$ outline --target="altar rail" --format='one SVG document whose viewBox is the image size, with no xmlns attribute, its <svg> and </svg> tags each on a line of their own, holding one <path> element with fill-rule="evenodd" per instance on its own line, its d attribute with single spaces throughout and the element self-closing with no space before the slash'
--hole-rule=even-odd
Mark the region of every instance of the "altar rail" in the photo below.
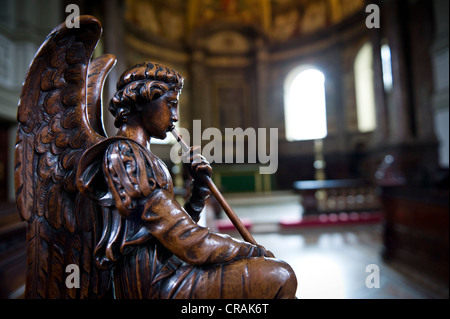
<svg viewBox="0 0 450 319">
<path fill-rule="evenodd" d="M 340 180 L 308 180 L 295 182 L 293 186 L 295 191 L 299 193 L 302 206 L 304 210 L 303 215 L 325 214 L 348 212 L 360 212 L 379 211 L 381 206 L 376 186 L 368 181 L 359 179 L 342 179 Z"/>
</svg>

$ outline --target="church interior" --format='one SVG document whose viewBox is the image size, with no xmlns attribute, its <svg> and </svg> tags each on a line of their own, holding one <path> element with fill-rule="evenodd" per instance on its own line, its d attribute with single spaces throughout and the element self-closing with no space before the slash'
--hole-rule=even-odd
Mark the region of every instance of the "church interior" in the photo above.
<svg viewBox="0 0 450 319">
<path fill-rule="evenodd" d="M 27 69 L 39 47 L 49 33 L 73 14 L 92 15 L 102 22 L 103 34 L 93 57 L 108 53 L 115 55 L 118 61 L 108 76 L 103 93 L 104 102 L 114 95 L 118 77 L 129 66 L 146 60 L 161 63 L 180 72 L 186 78 L 180 98 L 178 127 L 191 132 L 190 145 L 200 145 L 213 170 L 213 180 L 257 242 L 291 265 L 298 279 L 297 297 L 303 299 L 440 299 L 449 297 L 449 183 L 448 179 L 449 157 L 449 24 L 447 0 L 48 0 L 1 0 L 0 20 L 0 298 L 23 298 L 26 270 L 25 224 L 16 212 L 14 186 L 14 149 L 17 127 L 17 105 Z M 152 151 L 165 162 L 171 172 L 178 199 L 182 201 L 190 181 L 173 158 L 174 139 L 168 139 L 152 143 Z M 240 237 L 215 199 L 210 197 L 200 222 L 218 232 Z M 104 109 L 103 122 L 107 135 L 114 135 L 113 117 Z"/>
</svg>

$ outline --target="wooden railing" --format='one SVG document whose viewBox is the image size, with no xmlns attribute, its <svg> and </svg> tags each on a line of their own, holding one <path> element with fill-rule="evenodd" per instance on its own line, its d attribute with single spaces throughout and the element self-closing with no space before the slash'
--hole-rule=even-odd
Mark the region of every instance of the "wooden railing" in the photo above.
<svg viewBox="0 0 450 319">
<path fill-rule="evenodd" d="M 304 210 L 303 215 L 309 215 L 320 214 L 324 213 L 361 212 L 375 211 L 379 210 L 381 206 L 376 186 L 365 180 L 355 179 L 343 179 L 341 180 L 318 180 L 298 181 L 294 183 L 294 190 L 300 194 L 300 199 Z"/>
</svg>

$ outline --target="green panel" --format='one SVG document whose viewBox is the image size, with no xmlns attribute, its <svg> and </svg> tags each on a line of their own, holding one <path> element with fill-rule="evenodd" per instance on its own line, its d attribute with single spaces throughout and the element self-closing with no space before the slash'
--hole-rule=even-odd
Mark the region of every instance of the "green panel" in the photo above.
<svg viewBox="0 0 450 319">
<path fill-rule="evenodd" d="M 255 180 L 254 175 L 245 175 L 223 176 L 222 174 L 221 181 L 221 189 L 225 192 L 255 192 Z"/>
</svg>

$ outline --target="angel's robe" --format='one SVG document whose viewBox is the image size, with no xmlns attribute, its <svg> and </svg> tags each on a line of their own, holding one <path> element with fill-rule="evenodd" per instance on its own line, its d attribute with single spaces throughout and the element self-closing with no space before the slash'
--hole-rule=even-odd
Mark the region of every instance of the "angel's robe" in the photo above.
<svg viewBox="0 0 450 319">
<path fill-rule="evenodd" d="M 108 139 L 88 150 L 83 156 L 81 165 L 84 190 L 101 206 L 102 222 L 102 236 L 95 248 L 94 254 L 99 267 L 112 267 L 116 297 L 122 298 L 293 298 L 297 284 L 295 276 L 289 265 L 273 258 L 265 258 L 263 248 L 225 235 L 214 233 L 208 229 L 197 224 L 201 207 L 193 210 L 189 203 L 183 207 L 175 200 L 171 176 L 165 164 L 152 153 L 132 140 L 117 137 Z"/>
</svg>

